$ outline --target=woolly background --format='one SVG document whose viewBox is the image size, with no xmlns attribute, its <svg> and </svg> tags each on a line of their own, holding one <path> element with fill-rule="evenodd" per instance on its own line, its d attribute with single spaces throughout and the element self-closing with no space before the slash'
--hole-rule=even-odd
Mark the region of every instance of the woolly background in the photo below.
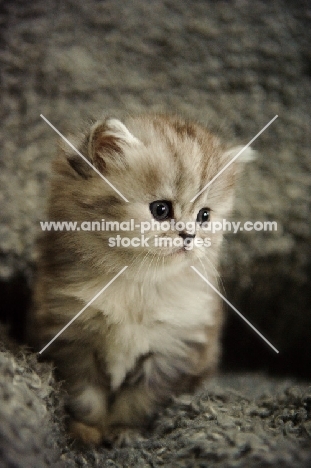
<svg viewBox="0 0 311 468">
<path fill-rule="evenodd" d="M 277 355 L 229 309 L 224 338 L 223 371 L 258 371 L 268 373 L 270 378 L 256 374 L 222 375 L 190 402 L 179 400 L 162 415 L 153 435 L 142 446 L 125 450 L 83 450 L 66 440 L 63 431 L 62 397 L 49 365 L 38 363 L 35 354 L 22 352 L 20 345 L 9 340 L 7 331 L 2 327 L 0 391 L 1 402 L 0 451 L 4 466 L 140 466 L 308 466 L 307 456 L 310 441 L 310 394 L 308 387 L 311 365 L 311 237 L 310 212 L 311 198 L 310 115 L 311 81 L 311 5 L 309 1 L 196 0 L 192 1 L 95 0 L 0 1 L 1 118 L 0 139 L 0 279 L 1 319 L 21 343 L 31 291 L 35 241 L 40 220 L 44 219 L 44 205 L 51 160 L 55 152 L 57 136 L 40 117 L 41 112 L 63 133 L 79 128 L 84 121 L 105 113 L 121 117 L 124 112 L 149 111 L 174 111 L 209 124 L 225 136 L 246 144 L 275 114 L 280 117 L 253 143 L 259 158 L 245 169 L 236 205 L 235 220 L 277 220 L 278 232 L 252 232 L 227 235 L 222 262 L 222 273 L 227 297 L 281 352 Z"/>
</svg>

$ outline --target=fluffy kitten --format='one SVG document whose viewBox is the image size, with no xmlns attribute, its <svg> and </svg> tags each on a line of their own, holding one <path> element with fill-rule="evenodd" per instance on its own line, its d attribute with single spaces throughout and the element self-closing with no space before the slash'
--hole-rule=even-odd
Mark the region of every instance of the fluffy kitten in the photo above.
<svg viewBox="0 0 311 468">
<path fill-rule="evenodd" d="M 166 403 L 173 395 L 194 390 L 200 382 L 215 371 L 219 357 L 222 311 L 218 295 L 190 268 L 196 266 L 210 282 L 217 285 L 217 262 L 222 233 L 203 232 L 202 221 L 215 221 L 224 218 L 231 209 L 237 169 L 236 162 L 223 172 L 194 202 L 190 201 L 234 156 L 240 148 L 227 149 L 208 129 L 173 116 L 149 115 L 126 119 L 124 124 L 114 118 L 96 122 L 85 134 L 72 141 L 85 156 L 129 201 L 124 201 L 83 159 L 67 146 L 63 147 L 53 166 L 48 218 L 55 221 L 114 221 L 135 220 L 136 231 L 108 232 L 104 231 L 44 232 L 40 244 L 40 255 L 31 328 L 39 346 L 45 346 L 124 266 L 129 266 L 43 353 L 54 361 L 68 393 L 68 409 L 71 418 L 70 429 L 72 435 L 88 443 L 99 443 L 106 439 L 120 445 L 128 443 L 136 433 L 148 425 L 160 406 Z M 140 237 L 138 223 L 155 219 L 161 222 L 169 220 L 198 222 L 199 227 L 195 233 L 172 230 L 156 230 L 145 233 L 150 246 L 126 247 L 109 247 L 109 237 Z M 153 241 L 157 236 L 188 241 L 202 238 L 201 244 L 190 249 L 178 246 L 156 248 Z M 202 243 L 210 237 L 211 246 Z"/>
</svg>

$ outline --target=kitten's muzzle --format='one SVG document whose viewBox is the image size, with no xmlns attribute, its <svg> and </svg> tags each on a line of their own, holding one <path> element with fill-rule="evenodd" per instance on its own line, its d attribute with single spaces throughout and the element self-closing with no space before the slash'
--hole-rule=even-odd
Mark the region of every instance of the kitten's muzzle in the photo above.
<svg viewBox="0 0 311 468">
<path fill-rule="evenodd" d="M 181 231 L 178 233 L 180 237 L 183 237 L 181 238 L 185 240 L 188 239 L 192 239 L 194 238 L 196 234 L 190 234 L 184 231 Z"/>
</svg>

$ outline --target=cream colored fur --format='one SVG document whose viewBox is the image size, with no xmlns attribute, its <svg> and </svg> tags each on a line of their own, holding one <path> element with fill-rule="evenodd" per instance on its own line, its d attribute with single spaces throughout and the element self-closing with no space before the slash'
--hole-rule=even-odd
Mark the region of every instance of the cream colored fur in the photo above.
<svg viewBox="0 0 311 468">
<path fill-rule="evenodd" d="M 107 245 L 110 236 L 133 237 L 141 236 L 139 232 L 46 232 L 42 237 L 31 329 L 38 346 L 44 345 L 64 326 L 127 264 L 127 269 L 45 352 L 55 363 L 69 393 L 68 407 L 72 418 L 71 433 L 85 442 L 98 443 L 106 438 L 122 445 L 128 442 L 134 431 L 147 425 L 161 404 L 166 404 L 174 394 L 195 389 L 199 382 L 215 370 L 219 359 L 222 312 L 218 296 L 189 268 L 194 264 L 216 287 L 217 283 L 217 266 L 222 233 L 211 234 L 199 229 L 195 238 L 211 239 L 211 247 L 200 246 L 187 250 L 176 247 L 159 249 L 151 244 L 156 236 L 180 238 L 177 231 L 147 232 L 151 245 L 147 247 L 112 248 Z M 203 127 L 174 116 L 151 115 L 130 118 L 123 123 L 113 118 L 97 122 L 84 134 L 78 137 L 79 149 L 128 200 L 128 204 L 69 148 L 64 148 L 54 162 L 49 203 L 49 219 L 54 220 L 92 221 L 101 219 L 119 221 L 135 219 L 135 224 L 153 219 L 149 205 L 155 200 L 167 200 L 172 203 L 175 221 L 194 222 L 201 208 L 210 208 L 212 222 L 228 215 L 231 209 L 238 164 L 234 163 L 191 204 L 190 200 L 232 159 L 240 148 L 230 149 Z"/>
</svg>

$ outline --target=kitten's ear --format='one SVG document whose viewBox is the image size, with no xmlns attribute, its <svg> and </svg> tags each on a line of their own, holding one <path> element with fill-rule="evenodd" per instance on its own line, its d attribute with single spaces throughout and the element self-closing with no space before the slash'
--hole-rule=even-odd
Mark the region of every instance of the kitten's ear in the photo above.
<svg viewBox="0 0 311 468">
<path fill-rule="evenodd" d="M 96 122 L 91 128 L 89 137 L 88 152 L 90 158 L 95 167 L 103 173 L 106 171 L 108 162 L 114 160 L 119 157 L 121 160 L 126 146 L 132 146 L 142 144 L 127 128 L 122 122 L 116 119 L 106 119 L 108 120 Z"/>
<path fill-rule="evenodd" d="M 245 146 L 235 146 L 225 151 L 222 157 L 222 161 L 223 167 L 228 166 L 228 167 L 225 171 L 225 177 L 233 177 L 233 181 L 243 172 L 244 166 L 247 163 L 254 161 L 256 158 L 256 151 L 249 147 L 245 148 Z"/>
<path fill-rule="evenodd" d="M 222 166 L 220 172 L 223 170 L 220 181 L 223 185 L 223 191 L 222 189 L 223 197 L 221 207 L 219 211 L 221 216 L 225 216 L 229 215 L 233 207 L 236 182 L 243 170 L 244 164 L 254 160 L 256 152 L 249 147 L 245 148 L 245 146 L 236 146 L 224 152 L 222 156 Z"/>
<path fill-rule="evenodd" d="M 250 147 L 245 148 L 245 146 L 237 146 L 227 150 L 224 154 L 224 160 L 227 164 L 228 163 L 233 160 L 235 160 L 233 162 L 237 161 L 239 163 L 245 163 L 254 161 L 256 158 L 256 151 L 254 150 Z"/>
<path fill-rule="evenodd" d="M 95 175 L 95 171 L 84 159 L 86 159 L 103 174 L 107 171 L 107 163 L 115 161 L 115 163 L 122 162 L 122 158 L 125 146 L 130 146 L 142 144 L 137 138 L 133 136 L 123 123 L 116 119 L 106 119 L 108 120 L 96 122 L 91 128 L 88 134 L 81 134 L 75 137 L 71 136 L 69 139 L 73 146 L 72 148 L 66 143 L 60 142 L 62 150 L 66 157 L 68 162 L 77 174 L 83 178 L 87 179 Z M 85 157 L 83 159 L 73 148 L 74 147 Z"/>
</svg>

